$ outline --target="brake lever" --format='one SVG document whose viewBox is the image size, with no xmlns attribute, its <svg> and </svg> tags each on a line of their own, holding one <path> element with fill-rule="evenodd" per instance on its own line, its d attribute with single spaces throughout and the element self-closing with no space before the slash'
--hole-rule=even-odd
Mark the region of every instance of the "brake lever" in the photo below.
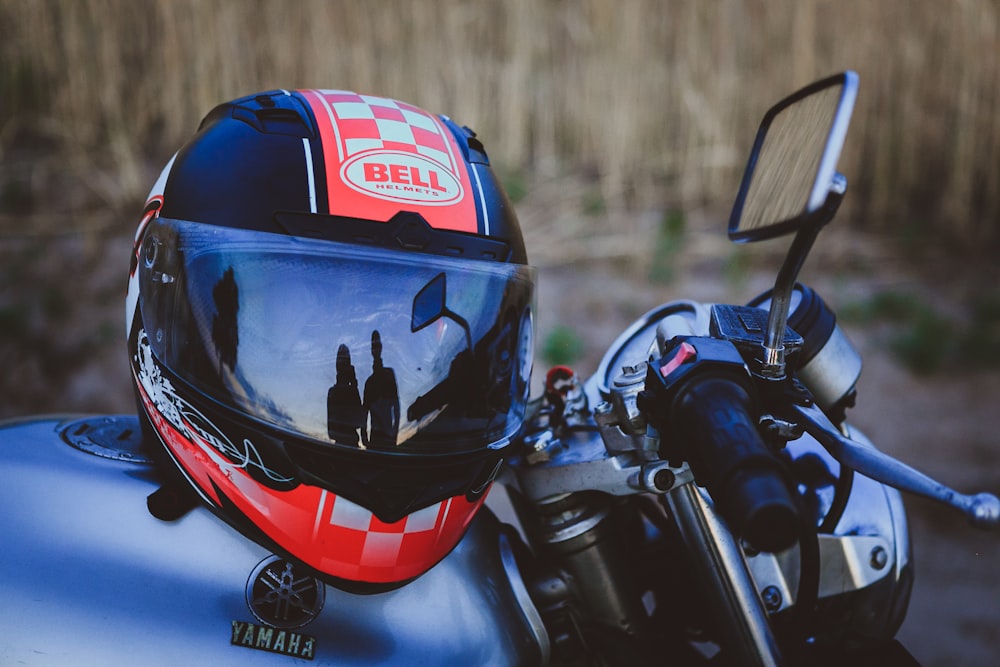
<svg viewBox="0 0 1000 667">
<path fill-rule="evenodd" d="M 791 409 L 802 419 L 805 430 L 817 440 L 840 463 L 876 481 L 944 504 L 960 511 L 968 517 L 974 527 L 985 529 L 1000 527 L 1000 499 L 989 493 L 970 495 L 962 494 L 935 480 L 900 461 L 874 448 L 863 445 L 844 436 L 815 403 L 810 405 L 792 404 Z"/>
</svg>

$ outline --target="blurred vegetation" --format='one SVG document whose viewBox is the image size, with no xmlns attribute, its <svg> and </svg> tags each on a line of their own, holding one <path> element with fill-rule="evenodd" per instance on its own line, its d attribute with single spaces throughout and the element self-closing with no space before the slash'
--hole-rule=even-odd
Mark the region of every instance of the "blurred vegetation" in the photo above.
<svg viewBox="0 0 1000 667">
<path fill-rule="evenodd" d="M 677 255 L 682 251 L 685 231 L 687 226 L 686 219 L 682 211 L 674 210 L 667 210 L 663 216 L 655 240 L 655 249 L 651 261 L 648 279 L 654 283 L 668 283 L 674 280 Z"/>
<path fill-rule="evenodd" d="M 129 244 L 127 238 L 101 243 L 78 236 L 65 236 L 58 239 L 26 238 L 0 241 L 0 368 L 0 418 L 55 409 L 73 411 L 120 411 L 129 408 L 130 398 L 123 340 L 122 301 Z"/>
<path fill-rule="evenodd" d="M 865 237 L 892 237 L 912 265 L 930 250 L 988 258 L 1000 248 L 1000 5 L 996 0 L 909 0 L 905 2 L 835 0 L 296 0 L 0 0 L 0 361 L 8 371 L 0 379 L 0 416 L 42 409 L 122 410 L 132 400 L 118 322 L 131 237 L 144 198 L 157 173 L 215 103 L 273 88 L 343 88 L 401 98 L 476 128 L 517 205 L 533 263 L 543 266 L 609 261 L 635 279 L 666 284 L 710 259 L 727 284 L 742 286 L 754 259 L 747 248 L 732 249 L 722 233 L 756 127 L 765 110 L 783 95 L 843 68 L 859 71 L 862 86 L 840 169 L 851 183 L 837 226 L 863 228 Z M 963 343 L 997 356 L 997 303 L 974 309 Z M 582 338 L 558 327 L 539 336 L 542 356 L 551 363 L 570 363 L 581 354 Z M 920 350 L 921 339 L 938 340 L 935 316 L 907 313 L 916 342 L 898 344 Z M 837 253 L 838 267 L 857 264 L 854 244 Z"/>
<path fill-rule="evenodd" d="M 927 374 L 943 371 L 987 370 L 1000 368 L 1000 298 L 990 294 L 977 294 L 970 304 L 961 304 L 968 317 L 960 318 L 937 307 L 923 295 L 889 290 L 847 305 L 838 313 L 846 322 L 885 330 L 881 338 L 891 352 L 908 368 L 916 373 Z"/>
<path fill-rule="evenodd" d="M 555 325 L 544 339 L 541 352 L 542 361 L 548 366 L 569 365 L 577 361 L 583 356 L 584 342 L 580 334 L 573 329 L 563 325 Z"/>
<path fill-rule="evenodd" d="M 478 129 L 494 159 L 523 184 L 570 173 L 583 173 L 589 184 L 581 216 L 552 216 L 536 223 L 560 228 L 538 232 L 558 257 L 558 238 L 600 233 L 599 213 L 620 210 L 688 210 L 706 205 L 729 206 L 759 117 L 776 99 L 814 79 L 847 68 L 858 70 L 863 85 L 841 168 L 852 184 L 842 217 L 864 227 L 921 239 L 938 238 L 965 249 L 996 248 L 1000 235 L 1000 5 L 994 0 L 875 2 L 868 0 L 582 0 L 578 2 L 507 0 L 460 2 L 453 0 L 302 0 L 292 3 L 243 0 L 0 0 L 0 194 L 0 230 L 10 233 L 10 215 L 48 210 L 52 188 L 65 179 L 82 185 L 74 205 L 107 208 L 134 217 L 154 175 L 214 104 L 243 94 L 278 87 L 337 87 L 398 97 L 449 115 Z M 657 231 L 635 217 L 624 217 L 615 234 L 631 236 L 631 251 L 646 259 Z M 32 164 L 18 159 L 25 146 L 34 149 Z M 59 158 L 39 167 L 38 150 Z"/>
</svg>

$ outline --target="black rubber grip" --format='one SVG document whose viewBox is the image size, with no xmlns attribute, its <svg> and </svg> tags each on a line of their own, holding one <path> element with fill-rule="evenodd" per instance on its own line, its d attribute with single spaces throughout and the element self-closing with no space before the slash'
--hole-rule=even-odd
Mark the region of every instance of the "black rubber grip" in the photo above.
<svg viewBox="0 0 1000 667">
<path fill-rule="evenodd" d="M 681 389 L 672 406 L 670 420 L 686 440 L 692 468 L 697 481 L 707 489 L 719 514 L 735 534 L 757 550 L 769 552 L 783 551 L 797 542 L 800 516 L 798 506 L 792 496 L 781 463 L 765 444 L 751 416 L 749 394 L 741 384 L 723 376 L 706 374 L 694 377 Z"/>
</svg>

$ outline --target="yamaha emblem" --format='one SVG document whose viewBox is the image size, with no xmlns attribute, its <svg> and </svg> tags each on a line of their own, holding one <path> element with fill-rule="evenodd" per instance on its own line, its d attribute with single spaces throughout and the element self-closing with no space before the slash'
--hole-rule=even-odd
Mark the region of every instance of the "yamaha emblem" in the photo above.
<svg viewBox="0 0 1000 667">
<path fill-rule="evenodd" d="M 246 600 L 249 608 L 256 618 L 272 627 L 287 629 L 299 628 L 309 623 L 318 616 L 323 607 L 325 599 L 325 585 L 310 574 L 304 573 L 305 567 L 273 555 L 259 563 L 249 577 L 246 589 Z"/>
</svg>

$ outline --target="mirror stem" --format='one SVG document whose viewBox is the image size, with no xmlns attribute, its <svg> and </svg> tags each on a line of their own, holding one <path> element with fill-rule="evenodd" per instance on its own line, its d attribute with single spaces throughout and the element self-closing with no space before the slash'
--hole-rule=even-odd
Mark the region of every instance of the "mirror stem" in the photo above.
<svg viewBox="0 0 1000 667">
<path fill-rule="evenodd" d="M 822 226 L 815 225 L 800 230 L 795 237 L 777 277 L 772 292 L 768 323 L 763 346 L 763 356 L 758 371 L 762 377 L 769 379 L 781 379 L 785 377 L 784 334 L 790 309 L 792 295 L 798 274 Z"/>
<path fill-rule="evenodd" d="M 446 308 L 445 309 L 444 315 L 456 322 L 462 328 L 465 335 L 468 351 L 473 352 L 473 345 L 470 326 L 466 320 L 457 313 Z"/>
<path fill-rule="evenodd" d="M 816 223 L 804 227 L 796 234 L 776 279 L 772 294 L 768 323 L 762 348 L 763 358 L 759 360 L 758 374 L 767 379 L 781 379 L 785 378 L 784 336 L 790 309 L 792 295 L 798 275 L 812 246 L 822 227 L 834 217 L 846 191 L 846 178 L 837 172 L 834 177 L 828 196 L 823 206 L 817 213 Z"/>
</svg>

